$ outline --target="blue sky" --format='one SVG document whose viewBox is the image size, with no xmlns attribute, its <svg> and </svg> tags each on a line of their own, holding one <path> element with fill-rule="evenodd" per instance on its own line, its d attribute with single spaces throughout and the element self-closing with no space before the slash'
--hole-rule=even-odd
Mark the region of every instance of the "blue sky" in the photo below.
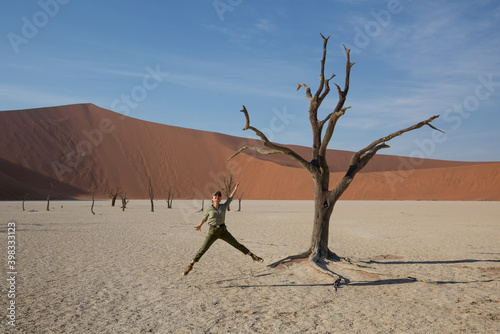
<svg viewBox="0 0 500 334">
<path fill-rule="evenodd" d="M 447 133 L 439 137 L 428 127 L 391 140 L 390 147 L 379 153 L 449 160 L 474 161 L 500 161 L 500 2 L 491 0 L 465 1 L 390 0 L 270 1 L 229 0 L 202 1 L 60 0 L 23 1 L 6 0 L 0 3 L 0 110 L 20 109 L 78 103 L 90 103 L 148 121 L 251 138 L 253 133 L 243 132 L 244 116 L 239 111 L 244 104 L 249 111 L 252 124 L 267 133 L 270 139 L 280 143 L 310 146 L 312 136 L 308 119 L 308 103 L 303 90 L 296 91 L 297 83 L 306 83 L 314 92 L 317 87 L 322 47 L 321 33 L 330 36 L 326 70 L 341 87 L 344 83 L 345 61 L 342 43 L 351 49 L 351 60 L 356 63 L 352 70 L 350 91 L 346 104 L 352 107 L 339 122 L 329 148 L 358 151 L 376 139 L 437 114 L 442 116 L 433 124 Z M 334 88 L 320 110 L 324 117 L 334 108 L 338 95 Z"/>
</svg>

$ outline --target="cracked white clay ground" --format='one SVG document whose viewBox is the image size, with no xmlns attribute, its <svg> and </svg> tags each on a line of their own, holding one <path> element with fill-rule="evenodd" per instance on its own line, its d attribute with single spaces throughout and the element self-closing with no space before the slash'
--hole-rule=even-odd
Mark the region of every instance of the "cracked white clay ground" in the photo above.
<svg viewBox="0 0 500 334">
<path fill-rule="evenodd" d="M 187 277 L 182 272 L 202 243 L 207 231 L 195 232 L 193 228 L 200 220 L 202 214 L 191 208 L 193 201 L 173 201 L 174 209 L 168 210 L 164 202 L 158 201 L 154 214 L 149 211 L 149 201 L 131 200 L 125 212 L 106 201 L 97 201 L 92 216 L 89 201 L 53 201 L 49 212 L 45 211 L 45 202 L 26 202 L 26 211 L 22 213 L 20 202 L 1 202 L 1 233 L 7 236 L 7 223 L 15 220 L 17 242 L 16 327 L 7 325 L 6 310 L 0 326 L 8 332 L 86 333 L 90 332 L 219 333 L 333 333 L 338 332 L 361 333 L 500 333 L 500 202 L 484 202 L 340 201 L 334 210 L 330 231 L 330 247 L 339 255 L 362 261 L 369 267 L 366 271 L 341 268 L 329 263 L 329 268 L 350 279 L 335 291 L 332 278 L 315 270 L 303 261 L 272 269 L 266 265 L 285 257 L 306 250 L 311 238 L 313 205 L 312 201 L 242 201 L 243 212 L 229 211 L 225 220 L 233 236 L 266 261 L 262 264 L 254 262 L 220 240 L 213 245 Z M 7 284 L 1 284 L 1 310 L 7 309 Z"/>
</svg>

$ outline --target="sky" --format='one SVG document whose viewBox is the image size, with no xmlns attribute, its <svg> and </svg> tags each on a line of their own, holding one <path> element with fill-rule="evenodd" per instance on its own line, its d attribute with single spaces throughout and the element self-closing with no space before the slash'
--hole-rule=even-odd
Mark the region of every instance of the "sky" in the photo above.
<svg viewBox="0 0 500 334">
<path fill-rule="evenodd" d="M 332 0 L 304 1 L 286 0 L 264 1 L 234 0 L 185 1 L 136 0 L 47 0 L 33 1 L 1 0 L 0 8 L 0 110 L 23 109 L 81 103 L 89 103 L 142 120 L 248 138 L 256 138 L 250 130 L 244 131 L 245 119 L 240 111 L 243 104 L 248 109 L 252 125 L 262 130 L 272 142 L 311 146 L 312 136 L 308 113 L 309 103 L 303 89 L 297 91 L 297 83 L 307 84 L 314 93 L 318 87 L 323 43 L 321 35 L 329 36 L 325 71 L 339 87 L 344 85 L 346 60 L 343 44 L 351 50 L 351 61 L 356 63 L 352 69 L 346 106 L 352 106 L 339 121 L 328 148 L 358 151 L 377 139 L 436 115 L 441 116 L 432 124 L 446 133 L 442 134 L 426 126 L 389 141 L 390 148 L 378 152 L 385 154 L 456 161 L 500 161 L 500 2 L 495 0 L 442 0 Z M 338 95 L 334 85 L 320 109 L 319 118 L 325 118 L 337 104 Z"/>
</svg>

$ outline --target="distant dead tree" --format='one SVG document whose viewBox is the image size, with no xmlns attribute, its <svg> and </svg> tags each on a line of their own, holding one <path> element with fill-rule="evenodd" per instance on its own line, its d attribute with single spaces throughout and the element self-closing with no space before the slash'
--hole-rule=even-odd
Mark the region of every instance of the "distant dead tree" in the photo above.
<svg viewBox="0 0 500 334">
<path fill-rule="evenodd" d="M 198 212 L 203 212 L 204 210 L 204 199 L 202 199 L 202 203 L 201 208 Z"/>
<path fill-rule="evenodd" d="M 235 182 L 234 177 L 230 170 L 226 170 L 227 175 L 224 175 L 223 186 L 221 185 L 216 181 L 216 183 L 219 187 L 220 188 L 222 193 L 228 198 L 231 193 L 233 186 L 234 188 Z M 230 211 L 230 205 L 229 203 L 227 210 L 228 211 Z"/>
<path fill-rule="evenodd" d="M 53 190 L 54 187 L 52 183 L 50 183 L 50 187 L 51 185 L 50 191 L 47 197 L 47 204 L 46 211 L 50 211 L 49 204 L 50 206 L 50 198 L 52 194 Z"/>
<path fill-rule="evenodd" d="M 149 176 L 148 181 L 148 191 L 151 203 L 151 212 L 154 212 L 154 195 L 153 191 L 152 184 L 151 176 Z"/>
<path fill-rule="evenodd" d="M 243 195 L 243 192 L 238 199 L 238 210 L 236 211 L 241 211 L 241 203 Z"/>
<path fill-rule="evenodd" d="M 174 194 L 171 188 L 169 188 L 167 194 L 167 198 L 166 200 L 167 204 L 167 208 L 170 209 L 172 208 L 172 204 L 174 196 Z"/>
<path fill-rule="evenodd" d="M 325 77 L 325 68 L 328 38 L 323 37 L 323 53 L 319 78 L 319 86 L 314 95 L 306 84 L 298 83 L 297 90 L 304 88 L 306 92 L 306 97 L 309 101 L 308 117 L 310 122 L 313 138 L 311 159 L 307 160 L 288 147 L 272 143 L 263 132 L 250 125 L 249 113 L 244 105 L 242 111 L 246 119 L 246 124 L 243 130 L 251 129 L 258 137 L 266 148 L 248 145 L 242 147 L 226 160 L 230 160 L 243 151 L 252 150 L 264 155 L 275 154 L 283 154 L 290 158 L 309 171 L 314 182 L 313 192 L 314 196 L 314 211 L 312 236 L 309 248 L 302 254 L 290 256 L 271 265 L 275 266 L 282 262 L 300 258 L 309 258 L 309 262 L 315 269 L 333 276 L 339 278 L 332 270 L 319 266 L 326 260 L 340 261 L 349 259 L 339 257 L 329 247 L 329 236 L 330 220 L 335 204 L 351 183 L 358 172 L 364 168 L 380 149 L 389 148 L 386 142 L 407 132 L 426 126 L 426 125 L 435 130 L 442 131 L 430 125 L 439 115 L 433 116 L 421 122 L 390 134 L 375 141 L 353 154 L 345 174 L 333 189 L 329 191 L 330 177 L 330 171 L 327 161 L 327 148 L 332 138 L 335 127 L 340 119 L 350 107 L 344 107 L 349 89 L 350 77 L 350 72 L 353 65 L 350 60 L 350 50 L 344 46 L 346 58 L 345 80 L 343 90 L 339 85 L 335 84 L 338 94 L 338 100 L 330 113 L 323 118 L 317 116 L 322 103 L 330 92 L 330 82 L 335 76 Z"/>
<path fill-rule="evenodd" d="M 25 193 L 25 195 L 23 199 L 22 206 L 23 213 L 25 210 L 25 208 L 24 204 L 26 200 L 30 194 L 29 192 L 27 193 Z"/>
<path fill-rule="evenodd" d="M 93 212 L 94 204 L 94 191 L 92 191 L 92 200 L 91 211 L 94 216 L 95 214 L 94 210 Z"/>
<path fill-rule="evenodd" d="M 115 207 L 115 203 L 117 198 L 120 194 L 121 192 L 120 187 L 116 187 L 116 190 L 111 189 L 108 193 L 108 197 L 112 199 L 111 206 Z"/>
<path fill-rule="evenodd" d="M 121 199 L 122 203 L 122 207 L 121 205 L 122 211 L 125 211 L 126 207 L 127 203 L 128 205 L 129 200 L 126 199 L 126 192 L 125 194 L 121 193 L 120 194 Z"/>
</svg>

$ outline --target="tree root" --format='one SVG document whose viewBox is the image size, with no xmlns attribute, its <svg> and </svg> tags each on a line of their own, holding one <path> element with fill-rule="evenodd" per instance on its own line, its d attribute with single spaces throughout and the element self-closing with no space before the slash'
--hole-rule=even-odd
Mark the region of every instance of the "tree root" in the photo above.
<svg viewBox="0 0 500 334">
<path fill-rule="evenodd" d="M 295 260 L 308 258 L 311 252 L 307 251 L 296 255 L 292 255 L 285 258 L 277 261 L 268 265 L 268 267 L 273 268 L 277 267 L 278 265 L 287 263 L 292 262 Z"/>
<path fill-rule="evenodd" d="M 310 265 L 315 269 L 322 273 L 329 275 L 331 277 L 335 278 L 335 280 L 333 284 L 334 289 L 336 292 L 339 286 L 342 281 L 343 280 L 345 284 L 347 284 L 351 281 L 349 279 L 341 275 L 334 272 L 327 267 L 325 262 L 318 259 L 314 261 L 314 258 L 310 257 L 309 261 L 309 265 Z"/>
<path fill-rule="evenodd" d="M 348 284 L 351 282 L 349 278 L 333 271 L 328 266 L 328 262 L 340 268 L 358 272 L 371 274 L 379 276 L 388 277 L 394 280 L 405 280 L 436 284 L 436 283 L 429 279 L 419 279 L 414 277 L 397 275 L 390 273 L 383 273 L 375 271 L 373 267 L 369 266 L 367 262 L 355 260 L 345 257 L 341 257 L 330 251 L 327 256 L 320 256 L 318 253 L 312 254 L 310 250 L 296 255 L 292 255 L 268 265 L 269 268 L 274 268 L 281 264 L 284 264 L 292 262 L 296 260 L 304 259 L 308 258 L 308 264 L 316 270 L 335 279 L 334 283 L 332 285 L 336 291 L 341 283 Z"/>
<path fill-rule="evenodd" d="M 310 250 L 296 255 L 291 255 L 268 265 L 271 268 L 275 268 L 280 265 L 292 262 L 296 260 L 304 259 L 309 258 L 308 263 L 315 269 L 324 274 L 326 274 L 335 279 L 333 285 L 335 292 L 342 281 L 343 280 L 346 284 L 351 281 L 347 278 L 334 272 L 327 267 L 324 257 L 319 257 L 321 256 L 311 254 Z M 335 253 L 329 252 L 327 260 L 338 261 L 342 261 L 343 258 L 338 257 Z"/>
</svg>

